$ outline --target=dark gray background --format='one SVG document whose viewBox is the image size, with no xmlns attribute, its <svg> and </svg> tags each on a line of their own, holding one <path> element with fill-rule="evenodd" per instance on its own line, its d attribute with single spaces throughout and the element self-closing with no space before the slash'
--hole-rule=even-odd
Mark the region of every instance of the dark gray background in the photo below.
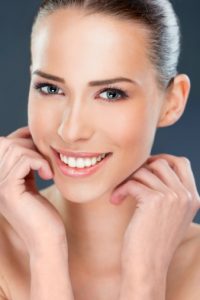
<svg viewBox="0 0 200 300">
<path fill-rule="evenodd" d="M 30 78 L 29 73 L 30 55 L 29 46 L 31 26 L 40 1 L 38 0 L 30 1 L 24 0 L 1 1 L 0 24 L 1 35 L 0 50 L 0 67 L 1 71 L 0 76 L 1 86 L 0 109 L 0 135 L 6 135 L 14 130 L 27 124 L 27 100 Z M 200 192 L 200 159 L 199 157 L 200 143 L 198 139 L 199 125 L 200 102 L 199 79 L 200 61 L 199 57 L 200 43 L 200 33 L 199 35 L 200 21 L 199 14 L 200 4 L 200 0 L 174 0 L 172 2 L 179 17 L 181 22 L 183 41 L 182 52 L 179 65 L 179 71 L 188 74 L 191 80 L 192 88 L 189 100 L 184 114 L 180 120 L 174 125 L 167 128 L 158 129 L 152 153 L 167 153 L 179 156 L 185 156 L 190 159 L 198 188 Z M 51 183 L 51 181 L 41 181 L 37 176 L 37 183 L 39 188 L 43 188 Z M 200 211 L 195 217 L 194 221 L 200 223 Z"/>
</svg>

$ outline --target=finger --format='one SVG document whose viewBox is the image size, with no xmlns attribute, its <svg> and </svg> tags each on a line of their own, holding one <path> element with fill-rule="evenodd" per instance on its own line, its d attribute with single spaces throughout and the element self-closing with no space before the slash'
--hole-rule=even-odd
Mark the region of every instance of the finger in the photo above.
<svg viewBox="0 0 200 300">
<path fill-rule="evenodd" d="M 35 151 L 35 153 L 39 153 L 38 152 L 32 140 L 33 139 L 17 139 L 14 141 L 7 138 L 1 138 L 0 147 L 0 152 L 1 162 L 3 162 L 5 156 L 8 150 L 10 154 L 9 148 L 10 149 L 14 148 L 21 146 L 25 149 L 23 150 L 27 149 Z M 6 160 L 7 159 L 10 157 L 6 156 Z M 11 153 L 10 155 L 12 155 Z"/>
<path fill-rule="evenodd" d="M 3 180 L 9 173 L 15 163 L 19 160 L 22 155 L 28 155 L 31 157 L 40 159 L 41 158 L 42 158 L 39 154 L 34 151 L 31 150 L 20 146 L 16 144 L 11 144 L 8 148 L 3 157 L 0 163 L 0 168 L 1 172 L 0 175 L 0 179 Z"/>
<path fill-rule="evenodd" d="M 6 136 L 9 138 L 24 138 L 30 136 L 31 134 L 28 126 L 23 127 L 19 128 L 8 135 Z"/>
<path fill-rule="evenodd" d="M 38 150 L 32 139 L 33 138 L 18 138 L 14 140 L 14 144 L 15 142 L 16 144 L 24 147 L 25 148 L 26 148 L 36 151 L 34 152 L 38 152 Z M 13 142 L 13 140 L 10 141 Z"/>
<path fill-rule="evenodd" d="M 25 178 L 25 177 L 29 175 L 29 174 L 32 170 L 37 171 L 41 171 L 45 178 L 43 179 L 51 179 L 53 175 L 49 165 L 47 161 L 43 159 L 34 158 L 27 155 L 22 155 L 20 158 L 13 167 L 6 179 L 10 180 L 11 179 L 14 181 L 20 180 Z"/>
<path fill-rule="evenodd" d="M 133 174 L 132 178 L 135 179 L 141 183 L 156 191 L 160 191 L 164 193 L 168 191 L 169 190 L 166 184 L 162 182 L 162 180 L 157 176 L 150 171 L 150 169 L 143 167 L 138 170 L 138 171 Z"/>
<path fill-rule="evenodd" d="M 1 160 L 3 156 L 10 147 L 12 147 L 13 144 L 16 144 L 24 147 L 25 148 L 33 150 L 38 153 L 40 153 L 39 152 L 32 139 L 33 138 L 16 138 L 15 140 L 11 139 L 9 139 L 6 137 L 0 137 L 0 154 Z"/>
<path fill-rule="evenodd" d="M 136 180 L 130 180 L 127 182 L 119 188 L 118 188 L 113 192 L 111 196 L 110 201 L 113 204 L 121 204 L 124 199 L 128 196 L 130 195 L 131 196 L 137 201 L 138 201 L 142 198 L 144 198 L 148 199 L 148 197 L 155 196 L 155 193 L 160 193 L 158 192 L 153 190 L 140 182 L 139 182 Z"/>
<path fill-rule="evenodd" d="M 24 147 L 27 148 L 37 151 L 36 145 L 34 143 L 32 139 L 33 138 L 28 137 L 30 138 L 17 138 L 13 140 L 14 139 L 9 139 L 7 140 L 11 143 L 10 144 L 14 143 L 16 144 Z"/>
<path fill-rule="evenodd" d="M 178 191 L 178 190 L 183 188 L 183 185 L 179 178 L 175 172 L 170 166 L 168 162 L 164 159 L 158 158 L 160 159 L 155 160 L 147 165 L 146 164 L 146 168 L 150 170 L 152 172 L 158 177 L 159 177 L 162 182 L 170 189 L 175 190 L 173 191 Z"/>
<path fill-rule="evenodd" d="M 198 195 L 198 193 L 196 184 L 190 161 L 185 157 L 179 157 L 167 154 L 163 153 L 165 154 L 161 154 L 150 157 L 148 161 L 149 163 L 154 160 L 160 158 L 167 160 L 167 161 L 172 169 L 173 169 L 179 178 L 180 180 L 187 189 L 192 191 L 197 197 Z"/>
</svg>

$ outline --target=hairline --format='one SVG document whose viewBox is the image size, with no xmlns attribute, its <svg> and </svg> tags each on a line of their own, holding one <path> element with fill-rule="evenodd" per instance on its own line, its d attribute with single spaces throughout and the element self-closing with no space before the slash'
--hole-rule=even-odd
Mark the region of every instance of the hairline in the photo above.
<svg viewBox="0 0 200 300">
<path fill-rule="evenodd" d="M 147 33 L 148 40 L 147 43 L 149 44 L 149 48 L 146 52 L 148 58 L 152 66 L 152 70 L 154 71 L 155 75 L 155 79 L 157 80 L 158 86 L 161 90 L 162 90 L 168 87 L 168 85 L 164 86 L 164 85 L 161 80 L 161 74 L 155 59 L 154 50 L 152 43 L 153 39 L 153 30 L 147 22 L 140 20 L 142 19 L 132 18 L 126 15 L 117 15 L 111 12 L 103 11 L 99 12 L 93 8 L 88 8 L 83 5 L 75 3 L 71 3 L 67 5 L 59 5 L 55 8 L 51 10 L 51 9 L 45 11 L 45 9 L 40 10 L 33 24 L 31 34 L 31 50 L 32 48 L 33 36 L 40 22 L 41 21 L 46 17 L 50 16 L 56 12 L 60 10 L 69 10 L 74 8 L 83 11 L 83 16 L 86 17 L 91 15 L 94 14 L 100 15 L 108 17 L 112 17 L 120 21 L 128 21 L 140 26 L 144 28 Z M 32 58 L 32 53 L 31 56 Z"/>
</svg>

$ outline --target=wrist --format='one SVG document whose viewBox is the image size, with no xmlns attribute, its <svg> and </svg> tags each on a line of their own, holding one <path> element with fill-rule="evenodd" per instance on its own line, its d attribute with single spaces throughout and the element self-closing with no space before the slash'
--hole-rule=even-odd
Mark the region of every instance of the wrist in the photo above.
<svg viewBox="0 0 200 300">
<path fill-rule="evenodd" d="M 31 253 L 30 260 L 31 284 L 31 299 L 36 299 L 40 300 L 49 299 L 56 299 L 63 300 L 65 299 L 74 300 L 73 289 L 70 275 L 68 259 L 67 243 L 58 244 L 50 243 L 46 248 L 42 246 L 37 248 L 37 252 L 35 251 Z"/>
<path fill-rule="evenodd" d="M 56 269 L 60 272 L 61 270 L 65 277 L 69 279 L 69 273 L 68 252 L 68 248 L 66 243 L 54 243 L 50 242 L 52 243 L 47 243 L 45 247 L 40 245 L 31 252 L 29 262 L 31 271 L 33 271 L 44 272 L 48 274 L 53 274 Z"/>
<path fill-rule="evenodd" d="M 122 276 L 120 291 L 120 295 L 119 300 L 155 300 L 155 299 L 159 300 L 163 300 L 165 299 L 166 291 L 166 275 L 165 277 L 163 273 L 158 274 L 151 270 L 142 273 L 140 269 L 138 273 L 137 272 L 137 267 L 135 273 L 135 274 L 129 272 L 129 274 L 126 273 L 126 275 Z"/>
<path fill-rule="evenodd" d="M 68 257 L 68 247 L 66 235 L 61 235 L 63 236 L 51 236 L 50 238 L 46 239 L 40 239 L 36 241 L 32 244 L 31 250 L 29 251 L 30 257 L 34 258 L 38 258 L 44 259 L 42 258 L 54 255 L 53 256 L 58 252 L 62 255 L 64 255 Z"/>
</svg>

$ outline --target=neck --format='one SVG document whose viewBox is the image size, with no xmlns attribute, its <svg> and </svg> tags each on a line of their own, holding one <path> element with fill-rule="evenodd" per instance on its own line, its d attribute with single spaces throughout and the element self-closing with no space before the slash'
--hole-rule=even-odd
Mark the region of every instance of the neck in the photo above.
<svg viewBox="0 0 200 300">
<path fill-rule="evenodd" d="M 134 212 L 136 203 L 133 198 L 127 197 L 121 205 L 114 205 L 109 202 L 110 195 L 105 195 L 100 199 L 84 203 L 76 203 L 63 199 L 61 201 L 63 206 L 61 210 L 65 224 L 68 242 L 69 260 L 73 266 L 76 266 L 76 270 L 85 270 L 92 275 L 96 274 L 104 276 L 113 273 L 119 273 L 120 269 L 120 259 L 123 241 L 123 237 L 126 229 Z"/>
</svg>

